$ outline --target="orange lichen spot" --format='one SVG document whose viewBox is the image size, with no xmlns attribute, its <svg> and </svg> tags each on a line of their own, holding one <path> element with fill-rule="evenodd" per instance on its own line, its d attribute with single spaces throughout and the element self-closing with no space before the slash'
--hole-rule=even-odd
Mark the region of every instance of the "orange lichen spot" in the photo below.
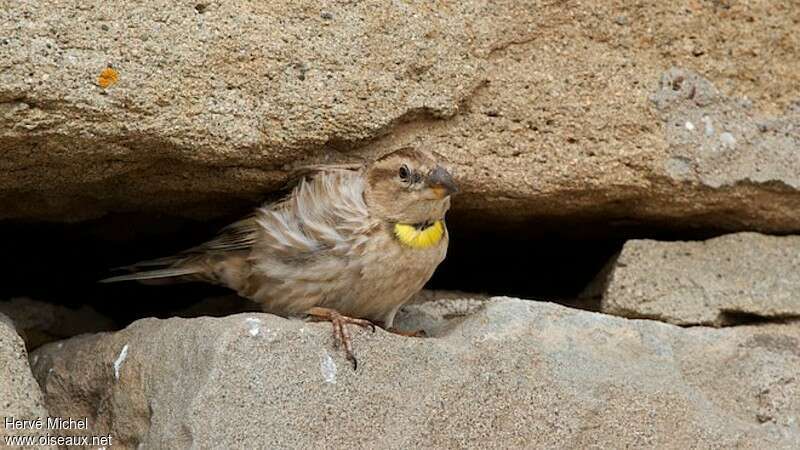
<svg viewBox="0 0 800 450">
<path fill-rule="evenodd" d="M 109 66 L 102 70 L 98 78 L 98 83 L 101 88 L 107 88 L 111 86 L 117 82 L 119 78 L 119 73 L 113 68 Z"/>
</svg>

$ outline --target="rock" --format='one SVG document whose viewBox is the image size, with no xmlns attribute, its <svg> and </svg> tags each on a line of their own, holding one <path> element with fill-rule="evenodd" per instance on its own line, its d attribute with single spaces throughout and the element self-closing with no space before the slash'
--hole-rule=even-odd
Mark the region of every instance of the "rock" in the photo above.
<svg viewBox="0 0 800 450">
<path fill-rule="evenodd" d="M 270 1 L 256 4 L 243 0 L 210 4 L 198 11 L 194 4 L 159 0 L 134 8 L 118 8 L 99 3 L 78 8 L 60 1 L 20 1 L 0 13 L 0 135 L 0 145 L 9 150 L 0 167 L 11 175 L 0 179 L 4 217 L 90 218 L 112 210 L 171 211 L 177 204 L 186 208 L 183 214 L 208 216 L 218 206 L 254 199 L 282 183 L 288 166 L 313 160 L 331 161 L 343 158 L 331 148 L 343 143 L 355 143 L 382 134 L 395 124 L 418 116 L 434 118 L 452 116 L 480 82 L 483 62 L 473 53 L 466 20 L 474 6 L 437 9 L 425 4 L 386 9 L 379 3 L 342 5 L 322 17 L 318 3 Z M 111 66 L 118 80 L 104 88 L 99 78 Z M 38 205 L 18 201 L 21 196 L 48 200 Z M 55 14 L 53 8 L 71 11 L 67 14 Z"/>
<path fill-rule="evenodd" d="M 401 308 L 396 318 L 396 328 L 401 330 L 410 332 L 423 331 L 426 336 L 434 336 L 443 334 L 452 323 L 452 319 L 467 316 L 481 309 L 489 298 L 464 293 L 441 291 L 424 291 L 417 295 L 417 298 L 426 298 L 430 299 L 423 303 L 412 303 Z"/>
<path fill-rule="evenodd" d="M 170 312 L 176 317 L 191 318 L 205 316 L 219 317 L 229 315 L 262 311 L 258 304 L 234 294 L 206 298 L 185 308 Z M 409 318 L 406 325 L 413 325 L 415 329 L 422 328 L 422 324 L 414 322 L 417 318 L 430 318 L 437 322 L 441 318 L 441 314 L 434 313 L 429 309 L 439 304 L 433 300 L 454 299 L 469 299 L 470 302 L 486 300 L 488 296 L 457 291 L 429 290 L 425 289 L 417 293 L 409 302 L 410 304 L 404 307 L 405 313 L 402 309 L 400 314 L 404 314 Z M 427 325 L 435 326 L 434 322 L 426 322 Z M 425 311 L 425 314 L 420 314 L 419 308 Z M 416 305 L 421 303 L 425 305 Z"/>
<path fill-rule="evenodd" d="M 453 220 L 472 227 L 491 227 L 493 222 L 524 227 L 567 216 L 604 224 L 626 223 L 793 232 L 800 229 L 797 165 L 796 109 L 791 109 L 800 85 L 800 59 L 790 41 L 775 41 L 773 30 L 795 29 L 791 14 L 777 14 L 778 2 L 739 2 L 724 10 L 707 4 L 691 8 L 676 0 L 628 5 L 549 2 L 499 2 L 413 3 L 387 8 L 380 1 L 353 2 L 322 10 L 316 2 L 237 0 L 196 4 L 160 0 L 137 6 L 90 1 L 79 8 L 63 0 L 21 0 L 0 11 L 0 147 L 6 151 L 0 165 L 0 219 L 77 220 L 130 212 L 160 218 L 159 213 L 205 219 L 241 213 L 283 184 L 290 170 L 309 163 L 359 161 L 407 144 L 444 154 L 456 171 L 464 194 L 454 202 Z M 714 133 L 707 137 L 702 119 L 707 116 Z M 679 67 L 664 74 L 666 60 Z"/>
<path fill-rule="evenodd" d="M 73 309 L 63 306 L 34 300 L 27 298 L 14 298 L 9 301 L 0 301 L 0 314 L 4 314 L 9 317 L 14 324 L 18 333 L 22 336 L 25 341 L 27 349 L 32 350 L 43 344 L 84 333 L 113 330 L 113 322 L 108 318 L 98 313 L 90 307 L 84 305 L 77 309 Z"/>
<path fill-rule="evenodd" d="M 248 312 L 260 312 L 262 311 L 257 303 L 232 293 L 233 294 L 205 298 L 185 308 L 174 311 L 171 314 L 178 317 L 191 318 L 195 317 L 208 316 L 217 317 Z"/>
<path fill-rule="evenodd" d="M 796 194 L 800 186 L 800 158 L 797 153 L 800 143 L 800 136 L 792 132 L 800 123 L 800 115 L 790 109 L 784 116 L 765 116 L 754 113 L 749 102 L 724 96 L 707 80 L 692 72 L 673 67 L 662 76 L 659 90 L 652 97 L 666 124 L 665 130 L 670 147 L 669 156 L 665 163 L 666 172 L 677 180 L 695 182 L 716 189 L 743 183 L 774 185 L 776 189 L 785 189 Z"/>
<path fill-rule="evenodd" d="M 712 325 L 719 326 L 757 318 L 800 318 L 800 236 L 768 236 L 755 233 L 735 233 L 703 241 L 689 242 L 664 242 L 649 240 L 631 240 L 626 242 L 621 252 L 603 273 L 602 312 L 633 318 L 649 318 L 681 325 Z"/>
<path fill-rule="evenodd" d="M 48 434 L 46 430 L 19 424 L 21 420 L 34 421 L 38 419 L 46 421 L 48 415 L 41 389 L 32 375 L 28 361 L 28 357 L 23 340 L 17 334 L 10 320 L 0 312 L 0 421 L 0 446 L 11 446 L 11 442 L 5 440 L 11 437 L 31 437 L 36 440 L 25 445 L 19 443 L 13 448 L 51 448 L 45 445 L 40 445 L 39 438 L 46 438 Z"/>
<path fill-rule="evenodd" d="M 130 448 L 240 447 L 243 442 L 257 442 L 266 447 L 494 447 L 643 447 L 796 448 L 800 443 L 800 378 L 800 325 L 794 324 L 765 324 L 718 329 L 698 327 L 686 329 L 653 321 L 631 320 L 537 302 L 495 297 L 476 310 L 465 300 L 430 306 L 427 320 L 436 322 L 448 314 L 448 324 L 424 339 L 403 337 L 383 332 L 354 331 L 354 345 L 361 364 L 355 373 L 339 352 L 333 350 L 329 323 L 308 323 L 255 313 L 219 318 L 140 320 L 120 332 L 81 336 L 39 348 L 34 370 L 53 414 L 90 418 L 93 433 L 114 435 L 114 444 Z"/>
</svg>

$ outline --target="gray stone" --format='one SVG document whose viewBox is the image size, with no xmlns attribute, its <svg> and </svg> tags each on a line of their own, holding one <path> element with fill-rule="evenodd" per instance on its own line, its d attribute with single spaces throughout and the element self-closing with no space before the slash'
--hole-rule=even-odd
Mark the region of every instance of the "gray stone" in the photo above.
<svg viewBox="0 0 800 450">
<path fill-rule="evenodd" d="M 255 313 L 219 318 L 141 320 L 116 333 L 83 336 L 39 348 L 34 370 L 45 391 L 51 412 L 64 416 L 90 416 L 94 434 L 112 433 L 116 444 L 129 448 L 236 448 L 255 444 L 269 448 L 368 447 L 372 448 L 463 447 L 523 448 L 652 447 L 693 448 L 796 448 L 800 443 L 800 350 L 800 326 L 796 324 L 767 324 L 720 329 L 679 327 L 652 321 L 630 320 L 538 302 L 495 297 L 478 308 L 466 298 L 436 305 L 417 305 L 417 314 L 429 314 L 426 320 L 447 325 L 429 330 L 431 338 L 407 338 L 383 332 L 354 331 L 354 345 L 361 364 L 356 372 L 332 346 L 329 324 L 304 322 Z"/>
<path fill-rule="evenodd" d="M 23 340 L 17 334 L 9 319 L 0 312 L 0 422 L 0 448 L 10 444 L 5 440 L 10 437 L 32 436 L 37 439 L 48 435 L 46 429 L 38 429 L 28 426 L 6 426 L 7 419 L 18 420 L 33 420 L 40 419 L 45 421 L 48 416 L 41 390 L 33 376 L 28 361 L 28 357 Z M 51 448 L 45 445 L 32 445 L 22 446 L 28 448 Z"/>
<path fill-rule="evenodd" d="M 113 322 L 90 307 L 85 305 L 75 309 L 67 307 L 26 298 L 14 298 L 8 301 L 0 301 L 0 314 L 4 314 L 10 318 L 19 334 L 24 338 L 28 350 L 35 349 L 42 344 L 84 333 L 113 330 Z"/>
<path fill-rule="evenodd" d="M 665 131 L 670 147 L 665 159 L 668 171 L 676 180 L 696 182 L 715 189 L 729 187 L 739 184 L 763 185 L 790 192 L 795 198 L 800 187 L 800 141 L 800 115 L 790 107 L 783 116 L 770 116 L 753 112 L 748 100 L 724 96 L 708 80 L 689 70 L 673 68 L 662 75 L 659 90 L 651 97 L 665 122 Z M 686 161 L 691 170 L 674 171 L 675 160 Z"/>
<path fill-rule="evenodd" d="M 755 318 L 779 319 L 800 317 L 800 236 L 768 236 L 755 233 L 735 233 L 703 241 L 685 242 L 667 242 L 648 240 L 631 240 L 626 242 L 621 252 L 600 277 L 602 288 L 602 312 L 628 317 L 650 318 L 681 325 L 725 325 Z M 597 292 L 598 283 L 594 283 L 591 290 Z"/>
</svg>

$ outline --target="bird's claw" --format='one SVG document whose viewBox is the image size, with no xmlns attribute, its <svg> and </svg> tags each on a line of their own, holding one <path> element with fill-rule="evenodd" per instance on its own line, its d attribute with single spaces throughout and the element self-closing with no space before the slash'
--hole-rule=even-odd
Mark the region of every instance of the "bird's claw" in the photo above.
<svg viewBox="0 0 800 450">
<path fill-rule="evenodd" d="M 333 327 L 334 346 L 337 348 L 341 345 L 344 349 L 347 360 L 351 362 L 354 371 L 357 370 L 358 362 L 353 352 L 351 335 L 347 325 L 350 324 L 365 328 L 370 328 L 374 334 L 376 329 L 375 324 L 368 320 L 349 317 L 342 314 L 332 309 L 315 307 L 310 309 L 308 313 L 313 320 L 320 321 L 330 321 Z"/>
</svg>

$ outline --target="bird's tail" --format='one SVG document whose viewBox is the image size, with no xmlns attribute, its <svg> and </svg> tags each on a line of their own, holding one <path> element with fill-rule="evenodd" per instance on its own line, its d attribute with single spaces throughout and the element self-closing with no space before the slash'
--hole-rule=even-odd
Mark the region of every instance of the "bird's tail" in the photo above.
<svg viewBox="0 0 800 450">
<path fill-rule="evenodd" d="M 137 281 L 161 279 L 183 277 L 196 274 L 200 272 L 197 268 L 187 267 L 177 267 L 173 268 L 169 268 L 136 272 L 122 275 L 114 276 L 99 280 L 100 283 L 109 283 L 125 281 Z"/>
<path fill-rule="evenodd" d="M 143 261 L 129 266 L 117 268 L 128 273 L 103 279 L 100 283 L 108 283 L 133 280 L 153 284 L 160 284 L 174 282 L 197 281 L 205 281 L 215 283 L 220 283 L 214 265 L 226 261 L 236 267 L 240 264 L 241 257 L 232 257 L 249 252 L 254 244 L 260 228 L 254 216 L 250 216 L 224 228 L 215 238 L 203 244 L 190 248 L 172 256 Z"/>
<path fill-rule="evenodd" d="M 124 274 L 110 277 L 99 280 L 100 283 L 109 283 L 127 281 L 135 281 L 146 282 L 150 279 L 154 283 L 185 281 L 192 275 L 196 275 L 202 272 L 201 266 L 185 258 L 173 256 L 169 257 L 139 262 L 132 265 L 120 267 L 114 270 L 124 270 L 128 272 Z"/>
</svg>

